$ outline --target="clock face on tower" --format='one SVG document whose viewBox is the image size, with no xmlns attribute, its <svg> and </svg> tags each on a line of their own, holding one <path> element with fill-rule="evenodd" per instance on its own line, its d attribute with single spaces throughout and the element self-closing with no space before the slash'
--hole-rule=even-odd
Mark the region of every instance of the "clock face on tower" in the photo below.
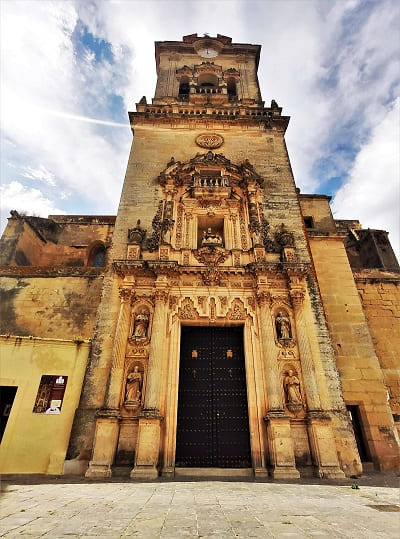
<svg viewBox="0 0 400 539">
<path fill-rule="evenodd" d="M 215 48 L 211 46 L 203 46 L 197 50 L 197 52 L 201 57 L 206 58 L 215 58 L 219 53 L 219 51 Z"/>
</svg>

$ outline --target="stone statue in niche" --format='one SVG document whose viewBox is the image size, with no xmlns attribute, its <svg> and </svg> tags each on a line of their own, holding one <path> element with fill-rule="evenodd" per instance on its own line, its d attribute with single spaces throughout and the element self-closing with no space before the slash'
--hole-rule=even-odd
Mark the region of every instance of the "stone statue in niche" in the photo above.
<svg viewBox="0 0 400 539">
<path fill-rule="evenodd" d="M 302 404 L 302 399 L 300 389 L 300 383 L 298 378 L 295 374 L 293 370 L 289 369 L 284 379 L 284 386 L 286 401 L 287 404 Z"/>
<path fill-rule="evenodd" d="M 291 330 L 290 321 L 283 311 L 279 311 L 278 315 L 277 315 L 275 320 L 277 336 L 279 340 L 291 340 Z"/>
<path fill-rule="evenodd" d="M 142 385 L 143 379 L 138 366 L 135 366 L 133 371 L 128 374 L 126 382 L 125 399 L 126 402 L 140 402 L 141 398 Z"/>
<path fill-rule="evenodd" d="M 206 230 L 208 231 L 203 231 L 203 237 L 201 245 L 204 246 L 211 246 L 215 245 L 222 246 L 222 237 L 217 233 L 213 233 L 211 228 L 210 227 Z"/>
<path fill-rule="evenodd" d="M 134 322 L 133 337 L 142 338 L 147 337 L 148 328 L 149 324 L 150 316 L 149 312 L 144 308 L 135 314 Z"/>
</svg>

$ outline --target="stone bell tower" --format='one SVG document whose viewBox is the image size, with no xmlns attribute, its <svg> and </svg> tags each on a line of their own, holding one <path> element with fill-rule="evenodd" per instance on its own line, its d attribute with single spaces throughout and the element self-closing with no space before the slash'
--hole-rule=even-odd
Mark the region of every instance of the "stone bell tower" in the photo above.
<svg viewBox="0 0 400 539">
<path fill-rule="evenodd" d="M 260 46 L 234 43 L 228 36 L 198 37 L 195 33 L 178 42 L 156 42 L 157 87 L 151 104 L 143 97 L 129 117 L 134 136 L 113 237 L 111 260 L 105 279 L 90 363 L 70 444 L 91 457 L 87 478 L 110 477 L 114 466 L 125 467 L 133 479 L 196 473 L 214 468 L 231 473 L 291 478 L 312 472 L 320 477 L 340 477 L 360 473 L 361 467 L 353 432 L 347 414 L 302 219 L 299 200 L 284 139 L 289 119 L 274 100 L 266 107 L 262 101 L 257 76 Z"/>
</svg>

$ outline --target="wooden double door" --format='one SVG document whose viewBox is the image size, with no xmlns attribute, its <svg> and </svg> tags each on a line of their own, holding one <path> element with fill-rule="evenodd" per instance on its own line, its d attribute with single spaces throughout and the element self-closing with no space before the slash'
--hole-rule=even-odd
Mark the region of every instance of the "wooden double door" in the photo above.
<svg viewBox="0 0 400 539">
<path fill-rule="evenodd" d="M 181 336 L 177 432 L 175 466 L 185 467 L 251 468 L 251 455 L 247 395 L 243 341 L 243 327 L 238 326 L 228 327 L 193 327 L 183 326 Z"/>
</svg>

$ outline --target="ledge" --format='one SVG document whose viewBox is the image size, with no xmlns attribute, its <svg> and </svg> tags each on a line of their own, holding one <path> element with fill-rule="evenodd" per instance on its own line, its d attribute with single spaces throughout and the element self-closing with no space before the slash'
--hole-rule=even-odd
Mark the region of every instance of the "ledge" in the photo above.
<svg viewBox="0 0 400 539">
<path fill-rule="evenodd" d="M 106 267 L 99 268 L 80 266 L 74 267 L 76 266 L 0 266 L 0 276 L 31 277 L 82 277 L 86 278 L 101 277 L 105 274 Z"/>
</svg>

